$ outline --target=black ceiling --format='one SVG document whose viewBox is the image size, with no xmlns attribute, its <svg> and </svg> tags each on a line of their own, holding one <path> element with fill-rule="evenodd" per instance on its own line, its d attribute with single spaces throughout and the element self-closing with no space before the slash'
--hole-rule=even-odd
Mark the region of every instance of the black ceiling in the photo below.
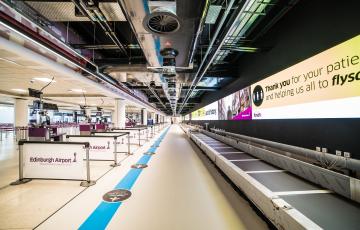
<svg viewBox="0 0 360 230">
<path fill-rule="evenodd" d="M 123 50 L 116 46 L 108 34 L 98 23 L 89 21 L 65 21 L 61 22 L 50 22 L 51 24 L 68 31 L 69 35 L 66 42 L 76 49 L 80 50 L 82 54 L 90 59 L 102 69 L 110 66 L 136 64 L 146 64 L 146 59 L 129 22 L 127 21 L 111 21 L 107 22 L 113 33 L 121 44 Z M 234 68 L 241 59 L 240 57 L 245 57 L 252 54 L 241 52 L 235 52 L 231 51 L 224 59 L 223 63 L 212 64 L 209 69 L 205 72 L 197 90 L 192 93 L 191 97 L 180 113 L 185 114 L 197 108 L 197 104 L 201 103 L 202 99 L 209 94 L 213 95 L 220 91 L 222 87 L 232 83 L 239 77 L 238 70 Z M 205 1 L 179 0 L 176 2 L 177 12 L 183 23 L 185 29 L 176 34 L 164 37 L 163 41 L 170 40 L 175 47 L 186 52 L 181 52 L 177 58 L 177 64 L 184 66 L 188 65 L 189 57 L 201 16 L 205 6 Z M 184 78 L 184 74 L 187 74 L 188 83 L 184 82 L 178 103 L 180 106 L 184 101 L 184 97 L 189 90 L 189 86 L 203 59 L 205 53 L 215 32 L 218 28 L 220 19 L 223 15 L 226 7 L 229 1 L 219 0 L 211 1 L 211 5 L 223 5 L 222 9 L 215 24 L 204 24 L 194 56 L 194 69 L 190 70 L 179 70 L 180 77 Z M 262 53 L 271 48 L 255 42 L 271 28 L 271 26 L 288 7 L 291 1 L 281 0 L 276 0 L 274 5 L 264 14 L 247 35 L 246 40 L 242 41 L 241 45 L 252 46 L 259 46 Z M 148 97 L 150 103 L 154 103 L 158 108 L 170 114 L 172 113 L 170 105 L 164 93 L 162 88 L 158 86 L 153 89 L 156 95 L 149 90 L 145 85 L 141 86 L 137 86 L 130 82 L 127 83 L 129 87 L 143 91 Z M 215 48 L 221 41 L 243 5 L 245 1 L 235 0 L 234 6 L 231 10 L 224 24 L 220 29 L 220 32 L 214 45 Z M 58 0 L 50 2 L 79 2 L 78 0 Z M 101 0 L 93 2 L 119 2 L 115 0 Z M 45 0 L 33 0 L 28 2 L 49 2 Z M 160 97 L 161 103 L 153 98 Z M 163 109 L 162 103 L 167 107 Z"/>
</svg>

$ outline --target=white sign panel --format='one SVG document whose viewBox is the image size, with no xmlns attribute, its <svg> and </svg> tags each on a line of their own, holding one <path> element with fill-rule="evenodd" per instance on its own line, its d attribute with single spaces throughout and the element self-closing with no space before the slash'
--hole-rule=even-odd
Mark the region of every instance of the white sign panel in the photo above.
<svg viewBox="0 0 360 230">
<path fill-rule="evenodd" d="M 23 145 L 24 173 L 24 178 L 35 178 L 58 179 L 63 179 L 84 180 L 86 177 L 86 163 L 83 159 L 85 158 L 86 152 L 83 145 L 57 144 L 43 144 L 27 143 Z"/>
<path fill-rule="evenodd" d="M 72 137 L 72 136 L 68 138 L 69 141 L 78 142 L 88 142 L 90 143 L 89 152 L 89 156 L 90 160 L 114 160 L 114 138 L 110 136 L 108 137 L 80 137 L 82 136 L 76 137 Z"/>
</svg>

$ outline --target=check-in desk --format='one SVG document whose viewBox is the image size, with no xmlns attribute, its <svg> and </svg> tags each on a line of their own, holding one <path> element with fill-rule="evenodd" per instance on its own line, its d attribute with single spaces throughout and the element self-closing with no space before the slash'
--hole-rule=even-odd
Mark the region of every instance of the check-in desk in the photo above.
<svg viewBox="0 0 360 230">
<path fill-rule="evenodd" d="M 79 125 L 80 135 L 90 135 L 91 133 L 91 125 L 89 124 L 81 124 Z"/>
</svg>

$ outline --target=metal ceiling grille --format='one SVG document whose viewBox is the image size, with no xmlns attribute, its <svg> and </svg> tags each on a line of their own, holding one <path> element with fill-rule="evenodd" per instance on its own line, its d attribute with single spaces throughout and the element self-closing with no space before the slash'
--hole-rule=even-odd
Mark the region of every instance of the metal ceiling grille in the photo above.
<svg viewBox="0 0 360 230">
<path fill-rule="evenodd" d="M 51 1 L 47 2 L 39 1 L 40 2 L 30 1 L 26 1 L 26 4 L 30 5 L 33 8 L 46 18 L 51 21 L 89 21 L 88 17 L 80 17 L 75 14 L 75 5 L 71 2 L 60 2 L 56 1 L 52 2 Z M 100 2 L 99 5 L 100 10 L 104 13 L 105 16 L 108 21 L 126 21 L 126 19 L 122 12 L 121 8 L 117 2 L 112 3 L 110 2 Z"/>
<path fill-rule="evenodd" d="M 162 33 L 160 34 L 168 33 L 172 33 L 178 30 L 180 26 L 180 24 L 176 16 L 166 12 L 156 12 L 158 13 L 151 14 L 149 18 L 148 17 L 148 21 L 147 25 L 150 30 L 155 33 Z"/>
</svg>

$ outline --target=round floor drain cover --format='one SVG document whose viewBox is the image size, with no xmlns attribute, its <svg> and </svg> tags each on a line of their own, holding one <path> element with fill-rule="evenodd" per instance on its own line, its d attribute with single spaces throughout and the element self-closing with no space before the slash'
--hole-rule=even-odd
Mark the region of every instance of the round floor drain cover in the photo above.
<svg viewBox="0 0 360 230">
<path fill-rule="evenodd" d="M 140 169 L 148 167 L 148 165 L 146 164 L 135 164 L 130 167 L 137 169 Z"/>
<path fill-rule="evenodd" d="M 154 155 L 156 153 L 154 152 L 146 152 L 143 154 L 148 155 Z"/>
<path fill-rule="evenodd" d="M 120 202 L 127 199 L 131 196 L 131 192 L 127 190 L 121 189 L 118 189 L 110 191 L 103 195 L 103 199 L 104 201 L 113 203 Z"/>
</svg>

